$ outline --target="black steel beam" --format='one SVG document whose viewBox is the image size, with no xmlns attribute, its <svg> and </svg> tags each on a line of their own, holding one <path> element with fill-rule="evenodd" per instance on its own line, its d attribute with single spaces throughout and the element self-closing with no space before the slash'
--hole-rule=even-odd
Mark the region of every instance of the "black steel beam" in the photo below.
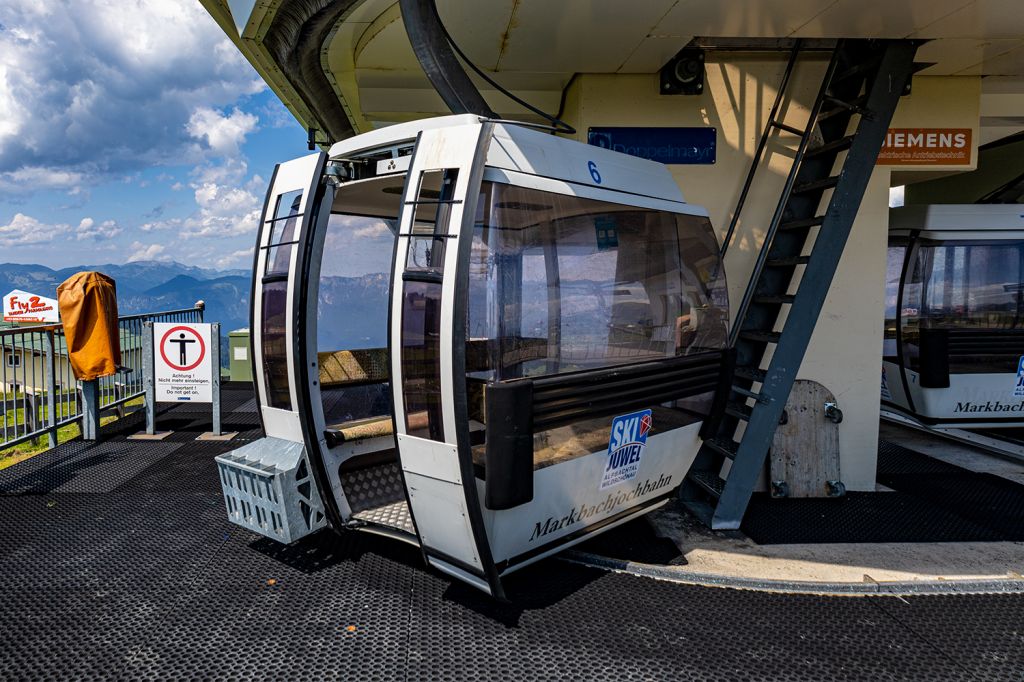
<svg viewBox="0 0 1024 682">
<path fill-rule="evenodd" d="M 457 114 L 470 113 L 492 118 L 497 118 L 462 67 L 447 38 L 436 8 L 434 0 L 398 0 L 404 24 L 415 54 L 428 79 L 451 111 Z"/>
<path fill-rule="evenodd" d="M 342 103 L 324 72 L 321 60 L 321 50 L 334 26 L 344 13 L 357 4 L 359 0 L 290 0 L 279 7 L 263 40 L 263 45 L 273 57 L 284 76 L 317 121 L 306 122 L 309 127 L 318 128 L 326 134 L 328 143 L 351 137 L 355 132 Z"/>
</svg>

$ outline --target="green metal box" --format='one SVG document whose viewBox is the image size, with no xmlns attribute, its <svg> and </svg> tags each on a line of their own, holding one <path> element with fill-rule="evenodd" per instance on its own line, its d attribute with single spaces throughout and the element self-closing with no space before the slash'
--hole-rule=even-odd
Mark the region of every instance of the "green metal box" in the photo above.
<svg viewBox="0 0 1024 682">
<path fill-rule="evenodd" d="M 240 329 L 229 332 L 229 381 L 236 381 L 253 382 L 251 356 L 250 333 L 248 329 Z"/>
</svg>

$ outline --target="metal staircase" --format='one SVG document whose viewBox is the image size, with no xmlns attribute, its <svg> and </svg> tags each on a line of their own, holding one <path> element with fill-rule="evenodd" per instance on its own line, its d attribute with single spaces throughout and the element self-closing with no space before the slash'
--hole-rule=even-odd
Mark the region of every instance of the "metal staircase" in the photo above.
<svg viewBox="0 0 1024 682">
<path fill-rule="evenodd" d="M 800 137 L 794 160 L 734 322 L 729 344 L 735 351 L 735 366 L 731 388 L 716 401 L 722 413 L 705 423 L 704 444 L 681 491 L 682 502 L 712 529 L 738 529 L 765 462 L 770 446 L 857 213 L 893 113 L 911 75 L 917 42 L 904 40 L 842 40 L 837 43 L 806 125 L 798 127 L 779 121 L 780 106 L 802 48 L 799 41 L 795 45 L 722 248 L 724 256 L 768 140 L 775 130 Z"/>
</svg>

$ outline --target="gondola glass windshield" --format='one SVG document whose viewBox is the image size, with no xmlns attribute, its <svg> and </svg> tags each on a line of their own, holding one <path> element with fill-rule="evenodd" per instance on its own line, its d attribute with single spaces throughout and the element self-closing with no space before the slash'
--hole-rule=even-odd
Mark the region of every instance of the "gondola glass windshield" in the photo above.
<svg viewBox="0 0 1024 682">
<path fill-rule="evenodd" d="M 469 264 L 469 294 L 467 364 L 471 419 L 485 423 L 480 396 L 488 383 L 574 372 L 722 350 L 727 344 L 727 295 L 716 242 L 707 218 L 675 214 L 496 183 L 484 183 Z M 543 466 L 570 457 L 588 454 L 607 446 L 610 419 L 600 418 L 535 434 L 535 466 Z M 711 393 L 656 405 L 655 431 L 681 427 L 699 421 L 709 412 Z"/>
<path fill-rule="evenodd" d="M 376 217 L 334 212 L 330 217 L 324 242 L 318 290 L 317 326 L 320 393 L 327 424 L 337 424 L 390 415 L 390 401 L 388 392 L 387 321 L 389 279 L 397 220 L 389 217 Z"/>
<path fill-rule="evenodd" d="M 921 345 L 931 343 L 930 338 L 941 334 L 943 346 L 948 346 L 949 371 L 955 373 L 998 373 L 1015 371 L 1022 350 L 1007 340 L 1024 329 L 1024 242 L 1009 241 L 943 242 L 921 240 L 913 251 L 904 284 L 901 314 L 904 359 L 910 369 L 918 371 Z"/>
</svg>

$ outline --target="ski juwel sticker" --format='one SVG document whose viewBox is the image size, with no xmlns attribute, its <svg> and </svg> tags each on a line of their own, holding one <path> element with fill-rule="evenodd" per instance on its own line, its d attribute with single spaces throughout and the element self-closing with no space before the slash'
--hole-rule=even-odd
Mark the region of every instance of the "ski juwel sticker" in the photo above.
<svg viewBox="0 0 1024 682">
<path fill-rule="evenodd" d="M 652 426 L 652 411 L 648 409 L 629 414 L 615 417 L 612 422 L 607 461 L 600 486 L 601 490 L 631 480 L 636 477 L 639 470 L 642 457 L 646 447 L 646 440 Z"/>
<path fill-rule="evenodd" d="M 1024 356 L 1020 357 L 1016 377 L 1016 383 L 1013 394 L 1014 397 L 1024 397 Z"/>
</svg>

